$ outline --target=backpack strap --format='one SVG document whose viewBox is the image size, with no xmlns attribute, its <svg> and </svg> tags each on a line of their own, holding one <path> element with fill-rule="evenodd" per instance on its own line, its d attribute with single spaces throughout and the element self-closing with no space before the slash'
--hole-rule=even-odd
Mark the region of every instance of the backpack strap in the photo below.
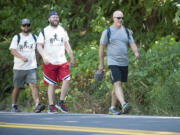
<svg viewBox="0 0 180 135">
<path fill-rule="evenodd" d="M 20 38 L 20 34 L 18 32 L 17 37 L 17 43 L 19 46 Z M 35 41 L 36 43 L 37 39 L 36 37 L 35 34 L 32 34 L 33 38 Z"/>
<path fill-rule="evenodd" d="M 32 34 L 33 37 L 36 43 L 37 39 L 35 35 L 36 34 Z"/>
<path fill-rule="evenodd" d="M 130 39 L 130 35 L 129 30 L 125 27 L 124 27 L 128 37 L 128 39 Z"/>
<path fill-rule="evenodd" d="M 45 35 L 44 30 L 43 28 L 41 31 L 44 38 L 45 40 Z"/>
<path fill-rule="evenodd" d="M 17 36 L 17 45 L 19 45 L 20 39 L 20 33 L 18 33 Z"/>
<path fill-rule="evenodd" d="M 109 43 L 111 35 L 111 31 L 109 26 L 107 29 L 107 30 L 108 43 Z M 127 35 L 128 37 L 128 39 L 130 39 L 130 35 L 129 30 L 125 27 L 124 27 Z"/>
<path fill-rule="evenodd" d="M 110 26 L 109 28 L 108 26 L 107 31 L 108 42 L 108 44 L 110 39 L 111 33 Z"/>
<path fill-rule="evenodd" d="M 36 43 L 37 39 L 35 34 L 32 33 L 32 36 L 35 42 Z M 37 44 L 36 44 L 35 50 L 37 53 Z"/>
</svg>

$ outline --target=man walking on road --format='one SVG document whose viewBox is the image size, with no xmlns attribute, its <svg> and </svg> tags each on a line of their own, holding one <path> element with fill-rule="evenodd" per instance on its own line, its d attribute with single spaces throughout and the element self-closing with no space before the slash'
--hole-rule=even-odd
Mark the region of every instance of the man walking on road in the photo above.
<svg viewBox="0 0 180 135">
<path fill-rule="evenodd" d="M 59 17 L 57 13 L 53 11 L 49 13 L 48 18 L 49 26 L 45 27 L 40 33 L 37 42 L 38 49 L 43 59 L 43 73 L 44 83 L 49 86 L 48 87 L 48 91 L 49 107 L 48 113 L 57 113 L 57 109 L 65 113 L 69 112 L 68 111 L 64 103 L 64 99 L 66 95 L 68 87 L 69 87 L 70 79 L 69 64 L 67 61 L 65 54 L 65 50 L 66 50 L 71 60 L 70 65 L 74 66 L 74 59 L 71 47 L 69 43 L 69 38 L 66 31 L 65 32 L 64 28 L 59 25 Z M 54 93 L 56 84 L 60 81 L 63 81 L 62 85 L 60 98 L 56 105 L 54 105 Z"/>
<path fill-rule="evenodd" d="M 23 87 L 23 86 L 25 82 L 28 83 L 32 91 L 32 95 L 35 102 L 35 112 L 38 113 L 45 109 L 45 106 L 40 104 L 39 102 L 38 91 L 37 81 L 38 81 L 37 67 L 36 52 L 36 35 L 30 33 L 30 20 L 28 19 L 22 19 L 21 22 L 21 33 L 18 34 L 13 37 L 11 44 L 9 50 L 10 48 L 11 53 L 14 57 L 13 77 L 14 88 L 12 94 L 12 112 L 19 112 L 19 110 L 17 104 L 16 104 L 19 93 L 20 88 Z"/>
<path fill-rule="evenodd" d="M 135 43 L 134 42 L 131 31 L 126 28 L 122 25 L 124 17 L 122 12 L 120 11 L 115 11 L 113 14 L 113 25 L 111 26 L 107 29 L 103 31 L 100 41 L 99 56 L 100 61 L 99 70 L 101 72 L 103 72 L 104 66 L 104 48 L 107 47 L 107 63 L 111 73 L 111 79 L 113 84 L 112 93 L 112 99 L 111 106 L 109 109 L 109 114 L 120 114 L 120 112 L 115 108 L 117 100 L 119 101 L 122 107 L 122 113 L 127 113 L 130 109 L 130 104 L 127 102 L 125 102 L 122 86 L 122 82 L 127 82 L 128 70 L 128 58 L 127 54 L 128 48 L 128 44 L 129 44 L 137 60 L 139 56 L 138 50 Z"/>
</svg>

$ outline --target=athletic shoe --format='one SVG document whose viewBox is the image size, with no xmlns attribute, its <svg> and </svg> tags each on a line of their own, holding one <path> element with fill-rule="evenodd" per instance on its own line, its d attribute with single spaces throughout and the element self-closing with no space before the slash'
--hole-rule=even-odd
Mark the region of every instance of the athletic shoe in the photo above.
<svg viewBox="0 0 180 135">
<path fill-rule="evenodd" d="M 115 108 L 109 108 L 109 114 L 114 115 L 120 115 L 120 112 Z"/>
<path fill-rule="evenodd" d="M 59 103 L 55 105 L 56 108 L 60 110 L 60 111 L 64 113 L 68 113 L 67 107 L 66 107 L 64 103 Z"/>
<path fill-rule="evenodd" d="M 58 113 L 54 105 L 50 105 L 49 108 L 48 113 L 53 114 Z"/>
<path fill-rule="evenodd" d="M 11 110 L 11 112 L 20 112 L 20 110 L 19 110 L 17 105 L 14 105 Z"/>
<path fill-rule="evenodd" d="M 123 103 L 122 109 L 122 113 L 125 114 L 129 112 L 131 108 L 131 107 L 129 103 L 125 103 L 124 105 Z"/>
<path fill-rule="evenodd" d="M 41 104 L 43 105 L 39 104 L 38 104 L 35 109 L 35 113 L 39 113 L 45 109 L 45 105 Z"/>
</svg>

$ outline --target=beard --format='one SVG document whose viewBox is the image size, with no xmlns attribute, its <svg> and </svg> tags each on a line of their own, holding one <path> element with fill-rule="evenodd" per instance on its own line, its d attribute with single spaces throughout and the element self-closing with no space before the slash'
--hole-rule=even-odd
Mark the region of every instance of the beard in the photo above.
<svg viewBox="0 0 180 135">
<path fill-rule="evenodd" d="M 24 33 L 29 33 L 30 32 L 30 28 L 26 30 L 23 30 Z"/>
<path fill-rule="evenodd" d="M 122 22 L 118 22 L 117 24 L 118 26 L 122 26 Z"/>
<path fill-rule="evenodd" d="M 59 21 L 53 21 L 49 23 L 51 24 L 50 25 L 54 27 L 57 27 L 59 25 Z"/>
</svg>

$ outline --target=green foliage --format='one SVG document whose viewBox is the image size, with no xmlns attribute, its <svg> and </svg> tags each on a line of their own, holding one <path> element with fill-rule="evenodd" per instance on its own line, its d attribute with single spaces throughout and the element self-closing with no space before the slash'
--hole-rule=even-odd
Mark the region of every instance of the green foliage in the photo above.
<svg viewBox="0 0 180 135">
<path fill-rule="evenodd" d="M 75 67 L 71 67 L 71 76 L 72 80 L 69 93 L 70 96 L 72 101 L 74 101 L 73 104 L 74 109 L 73 109 L 75 112 L 82 111 L 94 113 L 103 113 L 108 110 L 107 109 L 107 105 L 106 108 L 104 103 L 106 100 L 109 104 L 110 102 L 110 95 L 111 91 L 110 90 L 111 85 L 109 82 L 105 82 L 107 81 L 110 75 L 108 71 L 105 75 L 105 80 L 102 82 L 96 82 L 94 79 L 94 74 L 96 71 L 99 63 L 98 62 L 98 48 L 96 40 L 91 42 L 87 43 L 83 48 L 79 49 L 74 52 L 74 55 L 76 63 Z M 81 103 L 81 105 L 78 104 Z"/>
<path fill-rule="evenodd" d="M 176 42 L 174 37 L 169 36 L 162 38 L 159 40 L 154 42 L 149 50 L 146 53 L 144 50 L 140 50 L 140 59 L 136 62 L 131 56 L 130 59 L 130 65 L 129 80 L 128 89 L 132 89 L 130 90 L 133 91 L 133 94 L 130 94 L 130 99 L 133 99 L 132 103 L 135 103 L 143 105 L 144 110 L 146 113 L 155 114 L 162 115 L 160 114 L 169 115 L 179 115 L 179 109 L 180 107 L 178 103 L 179 102 L 180 88 L 179 82 L 180 80 L 180 75 L 179 77 L 180 68 L 179 70 L 180 64 L 180 42 Z"/>
<path fill-rule="evenodd" d="M 13 66 L 12 68 L 13 58 L 11 54 L 10 55 L 9 46 L 9 42 L 7 41 L 5 42 L 1 42 L 0 45 L 0 66 L 1 64 L 0 68 L 0 72 L 1 70 L 0 75 L 0 98 L 5 97 L 5 96 L 12 88 L 12 70 Z"/>
</svg>

